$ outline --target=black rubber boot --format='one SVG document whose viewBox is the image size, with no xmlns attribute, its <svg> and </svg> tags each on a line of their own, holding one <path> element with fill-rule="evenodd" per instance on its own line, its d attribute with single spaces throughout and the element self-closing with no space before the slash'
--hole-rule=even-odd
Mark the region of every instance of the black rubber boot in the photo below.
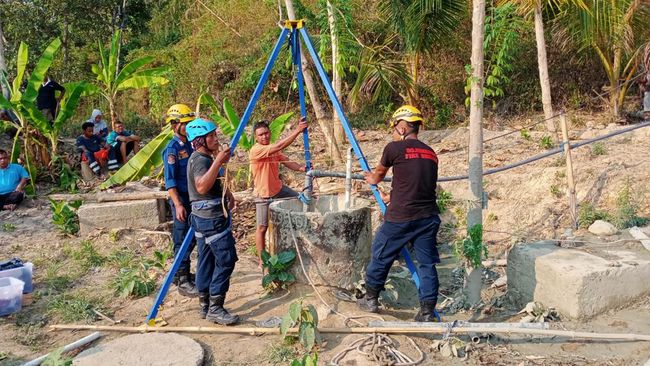
<svg viewBox="0 0 650 366">
<path fill-rule="evenodd" d="M 436 301 L 421 301 L 419 306 L 421 306 L 419 311 L 415 317 L 415 321 L 420 322 L 436 322 L 437 319 L 434 313 L 436 304 Z"/>
<path fill-rule="evenodd" d="M 366 286 L 366 292 L 365 296 L 357 300 L 357 304 L 360 309 L 367 312 L 375 313 L 379 313 L 379 303 L 378 301 L 379 291 L 372 288 Z"/>
<path fill-rule="evenodd" d="M 180 271 L 176 274 L 178 275 L 178 279 L 176 283 L 178 291 L 182 296 L 189 297 L 198 297 L 198 291 L 195 286 L 190 280 L 189 271 Z"/>
<path fill-rule="evenodd" d="M 201 318 L 205 319 L 209 309 L 209 300 L 210 298 L 209 293 L 205 293 L 199 292 L 198 294 L 200 309 L 200 314 Z"/>
<path fill-rule="evenodd" d="M 223 325 L 233 325 L 239 322 L 239 316 L 230 314 L 223 306 L 225 300 L 225 296 L 221 295 L 215 296 L 209 296 L 209 308 L 205 319 L 209 321 Z"/>
</svg>

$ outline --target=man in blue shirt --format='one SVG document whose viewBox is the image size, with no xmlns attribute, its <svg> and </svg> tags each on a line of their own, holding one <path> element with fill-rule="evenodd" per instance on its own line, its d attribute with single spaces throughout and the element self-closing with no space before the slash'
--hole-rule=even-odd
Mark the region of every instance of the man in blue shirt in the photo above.
<svg viewBox="0 0 650 366">
<path fill-rule="evenodd" d="M 14 210 L 17 206 L 24 198 L 24 189 L 30 177 L 26 170 L 21 165 L 10 163 L 10 157 L 7 151 L 0 149 L 0 210 Z"/>
<path fill-rule="evenodd" d="M 116 121 L 114 130 L 109 133 L 107 138 L 107 142 L 114 151 L 115 156 L 117 159 L 118 163 L 123 164 L 128 161 L 127 157 L 132 152 L 137 155 L 139 148 L 140 137 L 127 130 L 125 130 L 124 125 L 121 121 Z"/>
<path fill-rule="evenodd" d="M 190 227 L 188 220 L 191 212 L 191 206 L 189 198 L 187 176 L 187 169 L 189 158 L 193 151 L 191 144 L 187 141 L 186 124 L 195 119 L 194 112 L 187 106 L 183 104 L 176 104 L 169 108 L 166 115 L 166 122 L 170 124 L 174 132 L 174 136 L 163 152 L 165 186 L 170 196 L 169 203 L 173 218 L 173 230 L 172 235 L 174 246 L 174 254 L 176 255 Z M 173 281 L 177 285 L 179 293 L 184 296 L 193 297 L 199 296 L 190 271 L 190 255 L 196 244 L 193 240 L 184 257 Z"/>
</svg>

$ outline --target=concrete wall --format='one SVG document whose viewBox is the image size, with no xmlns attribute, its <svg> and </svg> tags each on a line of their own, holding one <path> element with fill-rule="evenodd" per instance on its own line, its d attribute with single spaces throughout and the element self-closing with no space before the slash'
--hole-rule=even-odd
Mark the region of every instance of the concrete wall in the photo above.
<svg viewBox="0 0 650 366">
<path fill-rule="evenodd" d="M 518 245 L 509 253 L 507 269 L 508 283 L 508 293 L 518 306 L 523 307 L 527 302 L 538 301 L 549 307 L 553 307 L 566 316 L 579 319 L 587 319 L 610 309 L 624 306 L 637 299 L 650 294 L 650 254 L 622 249 L 593 250 L 562 248 L 548 242 L 540 242 L 524 245 Z"/>
<path fill-rule="evenodd" d="M 81 236 L 86 235 L 97 228 L 106 228 L 110 229 L 119 228 L 136 228 L 155 229 L 165 218 L 164 200 L 151 199 L 149 200 L 143 200 L 120 202 L 86 203 L 79 208 L 77 213 L 79 218 Z"/>
<path fill-rule="evenodd" d="M 294 242 L 292 238 L 290 220 L 308 273 L 313 282 L 318 285 L 332 286 L 351 289 L 354 283 L 359 280 L 369 260 L 372 235 L 371 228 L 371 212 L 368 200 L 354 199 L 350 209 L 343 209 L 343 196 L 320 196 L 309 212 L 305 212 L 302 203 L 296 199 L 271 203 L 270 209 L 270 220 L 273 227 L 272 239 L 276 246 L 275 251 L 279 252 L 287 250 L 295 251 Z M 299 282 L 308 283 L 302 272 L 297 258 L 293 270 Z"/>
</svg>

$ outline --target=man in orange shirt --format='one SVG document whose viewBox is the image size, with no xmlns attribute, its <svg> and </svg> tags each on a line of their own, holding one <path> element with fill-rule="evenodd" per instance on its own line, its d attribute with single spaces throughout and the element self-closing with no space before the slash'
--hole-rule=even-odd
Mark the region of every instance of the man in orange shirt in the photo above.
<svg viewBox="0 0 650 366">
<path fill-rule="evenodd" d="M 249 152 L 250 165 L 254 180 L 254 192 L 260 199 L 256 204 L 256 215 L 257 227 L 255 240 L 257 253 L 261 263 L 261 254 L 265 249 L 265 236 L 268 226 L 268 213 L 269 205 L 272 199 L 293 197 L 297 197 L 299 193 L 284 185 L 279 176 L 279 168 L 280 162 L 291 170 L 305 172 L 305 166 L 289 160 L 287 156 L 283 154 L 282 150 L 289 146 L 308 126 L 304 117 L 299 120 L 298 126 L 283 139 L 272 144 L 270 142 L 271 134 L 268 122 L 264 121 L 257 122 L 252 129 L 256 142 Z"/>
</svg>

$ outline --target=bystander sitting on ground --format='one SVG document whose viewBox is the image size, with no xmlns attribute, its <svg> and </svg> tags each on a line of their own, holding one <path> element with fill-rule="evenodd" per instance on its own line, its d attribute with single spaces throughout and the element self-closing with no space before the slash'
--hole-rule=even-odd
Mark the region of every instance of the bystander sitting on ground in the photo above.
<svg viewBox="0 0 650 366">
<path fill-rule="evenodd" d="M 28 173 L 20 164 L 10 163 L 10 157 L 7 151 L 0 149 L 0 210 L 14 210 L 17 206 L 24 198 L 24 189 L 30 177 Z"/>
<path fill-rule="evenodd" d="M 128 157 L 131 152 L 135 155 L 139 150 L 140 136 L 133 134 L 130 130 L 125 130 L 123 122 L 117 120 L 114 130 L 109 133 L 107 139 L 107 144 L 110 145 L 119 164 L 124 164 L 128 161 Z"/>
<path fill-rule="evenodd" d="M 106 144 L 102 138 L 93 133 L 93 123 L 89 122 L 85 122 L 82 126 L 83 133 L 76 139 L 76 144 L 78 152 L 82 153 L 82 160 L 85 159 L 88 163 L 89 167 L 96 176 L 101 177 L 101 170 L 100 161 L 104 161 L 108 160 L 108 168 L 111 172 L 117 170 L 119 166 L 113 150 Z"/>
</svg>

